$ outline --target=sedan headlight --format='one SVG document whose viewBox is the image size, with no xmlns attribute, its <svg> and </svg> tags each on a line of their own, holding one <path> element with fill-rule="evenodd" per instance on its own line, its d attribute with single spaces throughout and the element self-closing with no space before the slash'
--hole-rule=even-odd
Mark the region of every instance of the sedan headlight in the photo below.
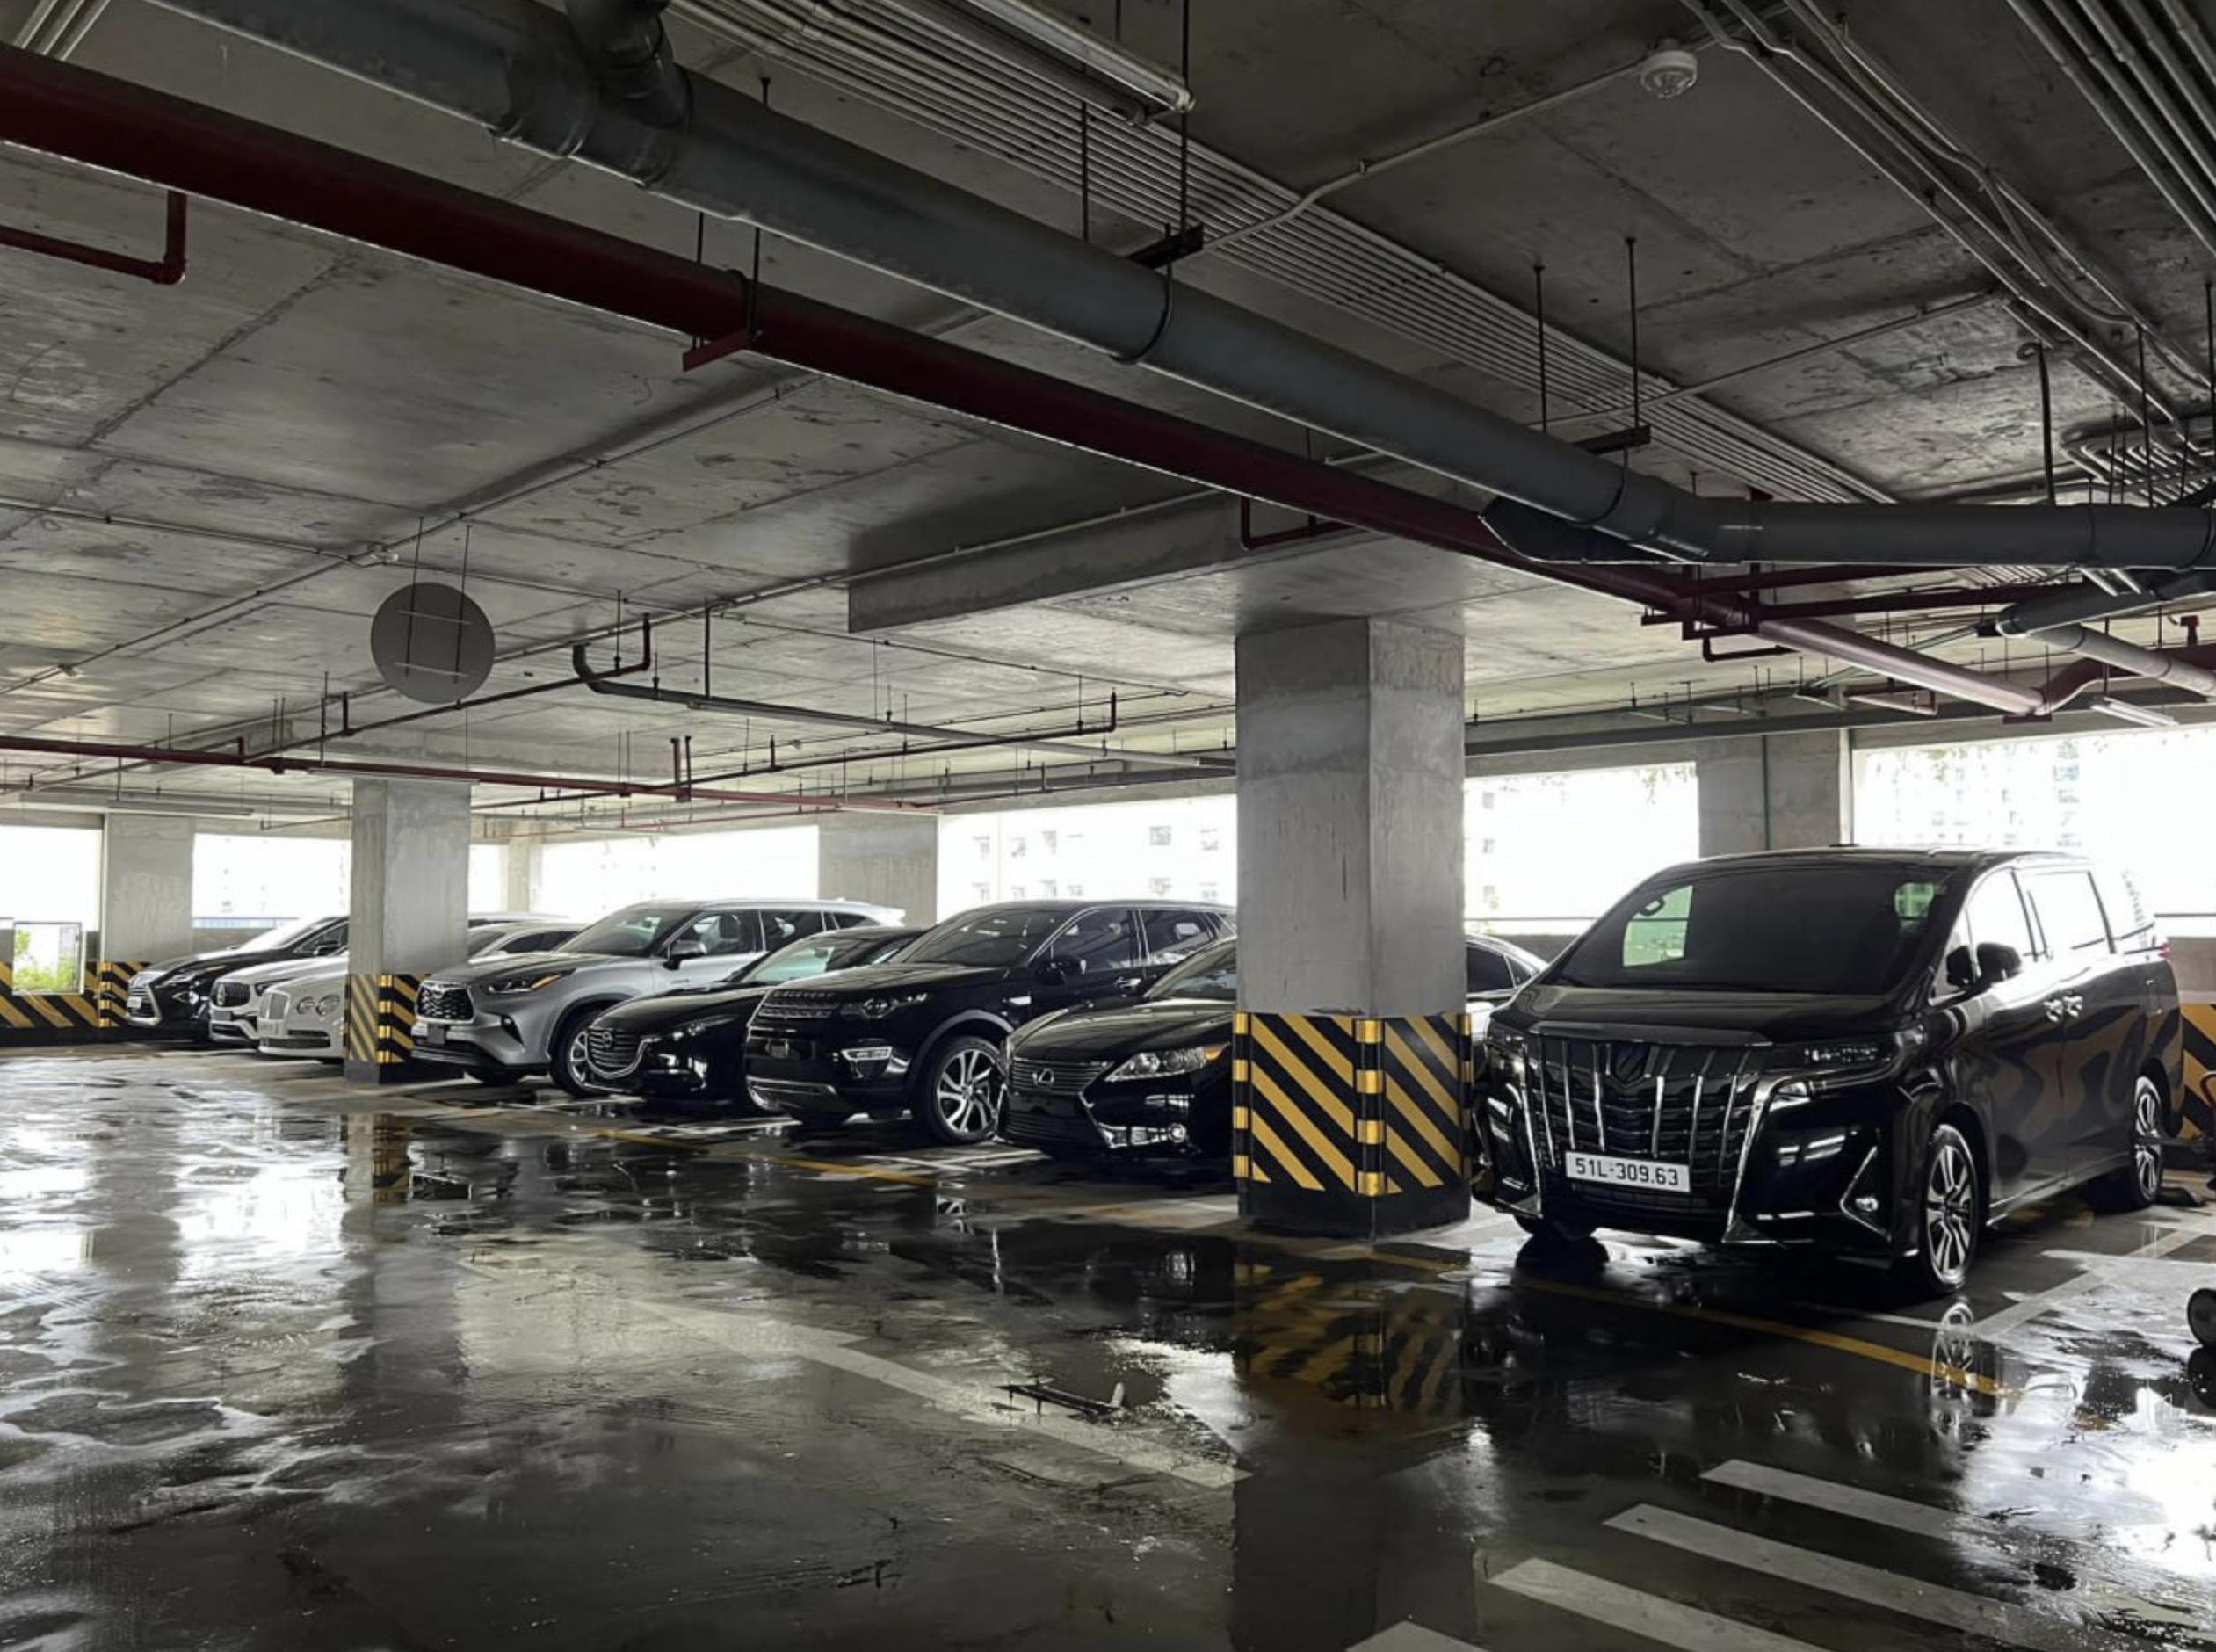
<svg viewBox="0 0 2216 1652">
<path fill-rule="evenodd" d="M 559 969 L 527 975 L 523 975 L 487 982 L 483 989 L 490 996 L 516 996 L 538 990 L 564 979 L 574 973 L 574 969 Z"/>
<path fill-rule="evenodd" d="M 883 1018 L 904 1009 L 914 1007 L 925 1002 L 929 995 L 922 992 L 876 996 L 863 1001 L 858 1007 L 858 1012 L 864 1018 L 875 1020 Z"/>
<path fill-rule="evenodd" d="M 1141 1053 L 1129 1058 L 1107 1074 L 1105 1083 L 1156 1079 L 1195 1073 L 1222 1055 L 1225 1046 L 1215 1045 Z"/>
</svg>

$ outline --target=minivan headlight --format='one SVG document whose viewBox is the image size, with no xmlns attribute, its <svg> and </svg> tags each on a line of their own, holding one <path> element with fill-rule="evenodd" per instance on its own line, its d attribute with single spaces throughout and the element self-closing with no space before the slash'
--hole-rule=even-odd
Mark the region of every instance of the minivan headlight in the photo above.
<svg viewBox="0 0 2216 1652">
<path fill-rule="evenodd" d="M 1773 1069 L 1795 1074 L 1795 1077 L 1778 1086 L 1776 1098 L 1782 1101 L 1800 1101 L 1823 1089 L 1890 1076 L 1923 1047 L 1924 1035 L 1920 1028 L 1908 1028 L 1888 1032 L 1780 1047 L 1773 1053 L 1770 1064 Z"/>
</svg>

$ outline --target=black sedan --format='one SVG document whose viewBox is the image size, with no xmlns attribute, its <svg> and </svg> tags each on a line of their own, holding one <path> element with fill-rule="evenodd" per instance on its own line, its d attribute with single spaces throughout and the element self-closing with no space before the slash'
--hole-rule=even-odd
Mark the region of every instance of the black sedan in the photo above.
<svg viewBox="0 0 2216 1652">
<path fill-rule="evenodd" d="M 596 1088 L 656 1098 L 745 1099 L 744 1046 L 749 1025 L 762 999 L 775 987 L 834 971 L 891 960 L 923 931 L 914 928 L 865 926 L 824 931 L 770 953 L 713 985 L 632 1000 L 601 1014 L 587 1032 L 587 1069 Z"/>
<path fill-rule="evenodd" d="M 1183 1142 L 1205 1157 L 1227 1156 L 1231 1134 L 1230 1047 L 1238 985 L 1236 939 L 1226 939 L 1195 953 L 1137 1002 L 1073 1010 L 1044 1018 L 1017 1032 L 1009 1041 L 1007 1098 L 1001 1134 L 1012 1141 L 1062 1156 Z M 1488 1014 L 1544 967 L 1540 960 L 1503 941 L 1473 937 L 1466 949 L 1467 1005 L 1474 1017 Z"/>
</svg>

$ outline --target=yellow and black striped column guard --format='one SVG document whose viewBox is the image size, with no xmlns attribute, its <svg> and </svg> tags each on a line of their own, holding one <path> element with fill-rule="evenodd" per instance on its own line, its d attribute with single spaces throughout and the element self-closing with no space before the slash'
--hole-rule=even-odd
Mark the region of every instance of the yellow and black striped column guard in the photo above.
<svg viewBox="0 0 2216 1652">
<path fill-rule="evenodd" d="M 413 1032 L 417 997 L 424 977 L 414 974 L 349 975 L 346 991 L 345 1057 L 349 1069 L 373 1069 L 380 1076 L 409 1066 L 413 1061 Z"/>
<path fill-rule="evenodd" d="M 94 998 L 103 1029 L 115 1031 L 126 1028 L 128 990 L 131 979 L 148 967 L 148 960 L 101 960 L 93 965 Z"/>
<path fill-rule="evenodd" d="M 1389 1018 L 1241 1012 L 1235 1019 L 1233 1169 L 1244 1218 L 1258 1222 L 1334 1235 L 1369 1236 L 1459 1221 L 1469 1209 L 1468 1020 L 1459 1014 Z"/>
<path fill-rule="evenodd" d="M 2181 1108 L 2184 1135 L 2216 1139 L 2216 1004 L 2190 1004 L 2183 1006 L 2185 1083 Z"/>
</svg>

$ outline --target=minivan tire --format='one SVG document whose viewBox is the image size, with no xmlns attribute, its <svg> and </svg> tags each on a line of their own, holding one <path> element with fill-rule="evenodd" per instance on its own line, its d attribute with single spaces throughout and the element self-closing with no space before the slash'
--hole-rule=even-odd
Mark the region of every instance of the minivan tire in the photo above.
<svg viewBox="0 0 2216 1652">
<path fill-rule="evenodd" d="M 1895 1261 L 1894 1275 L 1922 1301 L 1955 1294 L 1965 1286 L 1980 1250 L 1988 1204 L 1978 1157 L 1959 1127 L 1944 1120 L 1935 1127 L 1920 1162 L 1914 1185 L 1918 1243 L 1915 1254 Z"/>
<path fill-rule="evenodd" d="M 2143 1072 L 2135 1081 L 2128 1137 L 2130 1163 L 2093 1182 L 2085 1189 L 2088 1200 L 2104 1213 L 2123 1214 L 2149 1209 L 2160 1198 L 2164 1170 L 2164 1139 L 2168 1133 L 2168 1110 L 2159 1083 Z"/>
<path fill-rule="evenodd" d="M 580 1007 L 563 1018 L 550 1042 L 548 1072 L 555 1085 L 572 1097 L 587 1098 L 610 1093 L 592 1083 L 583 1067 L 582 1040 L 586 1027 L 612 1005 L 602 1004 Z"/>
<path fill-rule="evenodd" d="M 934 1141 L 950 1146 L 974 1145 L 991 1138 L 998 1129 L 1005 1100 L 1004 1062 L 1000 1047 L 981 1036 L 960 1035 L 945 1040 L 933 1052 L 916 1078 L 912 1106 L 916 1119 Z"/>
</svg>

